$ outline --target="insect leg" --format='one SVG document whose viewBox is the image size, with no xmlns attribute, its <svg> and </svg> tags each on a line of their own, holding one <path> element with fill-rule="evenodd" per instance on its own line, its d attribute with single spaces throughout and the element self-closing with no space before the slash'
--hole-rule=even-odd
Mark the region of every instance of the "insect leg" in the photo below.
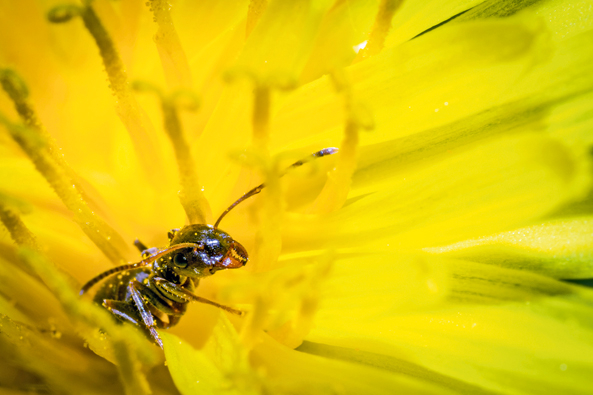
<svg viewBox="0 0 593 395">
<path fill-rule="evenodd" d="M 226 311 L 234 314 L 243 315 L 245 312 L 226 306 L 222 305 L 196 295 L 184 288 L 163 278 L 155 277 L 153 280 L 155 285 L 163 295 L 166 295 L 168 299 L 181 303 L 186 303 L 192 301 L 212 305 Z"/>
<path fill-rule="evenodd" d="M 152 314 L 149 310 L 146 302 L 142 294 L 138 288 L 141 284 L 137 281 L 133 281 L 127 286 L 131 294 L 135 304 L 146 327 L 158 345 L 163 349 L 163 344 L 156 330 L 156 323 L 155 319 Z"/>
<path fill-rule="evenodd" d="M 135 325 L 140 325 L 141 319 L 138 315 L 138 311 L 134 309 L 132 305 L 127 302 L 110 299 L 104 299 L 102 305 L 120 320 L 122 321 L 131 323 Z"/>
<path fill-rule="evenodd" d="M 176 316 L 180 316 L 184 314 L 184 311 L 177 309 L 169 304 L 166 300 L 169 300 L 166 294 L 162 296 L 158 294 L 158 286 L 157 291 L 153 290 L 149 285 L 146 285 L 140 282 L 136 281 L 136 287 L 139 292 L 144 296 L 144 301 L 148 304 L 154 306 L 158 310 L 168 315 Z"/>
</svg>

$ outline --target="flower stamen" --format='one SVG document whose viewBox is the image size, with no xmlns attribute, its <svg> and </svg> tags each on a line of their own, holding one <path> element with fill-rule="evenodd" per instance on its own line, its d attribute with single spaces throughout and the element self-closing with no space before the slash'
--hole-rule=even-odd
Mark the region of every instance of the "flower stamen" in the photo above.
<svg viewBox="0 0 593 395">
<path fill-rule="evenodd" d="M 42 174 L 58 196 L 66 206 L 74 215 L 74 221 L 80 226 L 83 231 L 113 263 L 118 264 L 125 260 L 123 251 L 125 251 L 125 243 L 120 235 L 91 210 L 83 197 L 76 188 L 72 188 L 73 183 L 62 167 L 55 163 L 48 151 L 46 140 L 33 128 L 11 123 L 0 114 L 0 121 L 6 128 L 14 140 L 28 156 L 38 171 Z"/>
<path fill-rule="evenodd" d="M 257 24 L 261 16 L 266 9 L 268 4 L 267 0 L 250 0 L 248 8 L 247 20 L 246 25 L 246 37 L 250 37 L 249 36 Z"/>
<path fill-rule="evenodd" d="M 370 113 L 364 106 L 354 101 L 351 85 L 342 71 L 335 71 L 330 75 L 336 91 L 343 96 L 346 118 L 346 123 L 344 129 L 344 136 L 341 144 L 336 166 L 328 175 L 328 179 L 323 189 L 315 201 L 309 209 L 309 213 L 315 214 L 328 213 L 337 210 L 345 203 L 350 188 L 352 175 L 356 169 L 358 157 L 359 133 L 360 130 L 370 130 L 374 128 L 374 122 Z"/>
<path fill-rule="evenodd" d="M 85 6 L 63 5 L 55 7 L 48 12 L 49 21 L 55 23 L 64 23 L 77 16 L 81 17 L 85 26 L 95 41 L 99 50 L 110 83 L 109 87 L 116 98 L 116 112 L 129 133 L 144 169 L 149 178 L 158 178 L 163 168 L 160 151 L 155 146 L 151 139 L 153 127 L 149 119 L 136 101 L 129 89 L 128 80 L 124 65 L 112 39 L 95 12 L 89 2 Z"/>
<path fill-rule="evenodd" d="M 173 146 L 176 157 L 181 187 L 179 194 L 180 201 L 191 224 L 205 224 L 211 222 L 212 216 L 210 206 L 203 193 L 197 176 L 195 163 L 191 154 L 190 148 L 184 136 L 178 112 L 180 107 L 192 111 L 198 108 L 197 99 L 192 93 L 185 90 L 179 90 L 167 97 L 157 88 L 148 83 L 142 82 L 136 82 L 132 85 L 135 90 L 155 93 L 160 101 L 163 118 L 163 126 Z"/>
<path fill-rule="evenodd" d="M 117 324 L 110 316 L 108 312 L 98 306 L 82 300 L 76 296 L 67 278 L 55 268 L 55 266 L 42 255 L 34 251 L 22 248 L 19 253 L 21 259 L 25 266 L 39 275 L 50 291 L 54 294 L 70 317 L 80 323 L 92 328 L 102 328 L 110 337 L 113 349 L 108 350 L 103 343 L 101 352 L 114 353 L 110 355 L 117 363 L 124 386 L 132 391 L 128 393 L 149 394 L 146 378 L 141 370 L 142 364 L 153 365 L 157 358 L 155 351 L 147 346 L 146 340 L 142 335 L 132 328 Z M 89 342 L 97 339 L 88 338 Z"/>
<path fill-rule="evenodd" d="M 271 100 L 271 92 L 269 87 L 258 85 L 254 91 L 254 99 L 252 120 L 253 134 L 253 144 L 256 150 L 266 153 L 269 139 L 269 124 Z"/>
<path fill-rule="evenodd" d="M 154 40 L 157 47 L 167 82 L 170 87 L 192 87 L 192 82 L 191 73 L 185 52 L 182 47 L 170 14 L 170 5 L 167 1 L 161 0 L 151 0 L 147 4 L 154 16 L 154 21 L 158 27 Z"/>
<path fill-rule="evenodd" d="M 391 21 L 396 12 L 402 4 L 404 0 L 382 0 L 366 45 L 358 53 L 354 62 L 360 61 L 363 59 L 380 53 L 384 46 L 385 40 L 391 27 Z"/>
<path fill-rule="evenodd" d="M 0 193 L 0 220 L 9 232 L 12 238 L 17 245 L 26 247 L 40 252 L 40 248 L 34 235 L 26 226 L 21 219 L 19 214 L 5 203 L 8 198 Z"/>
<path fill-rule="evenodd" d="M 47 145 L 48 151 L 54 161 L 63 168 L 73 181 L 76 177 L 74 173 L 68 165 L 61 154 L 59 148 L 50 134 L 48 133 L 39 119 L 32 104 L 28 99 L 29 94 L 28 87 L 19 75 L 14 71 L 10 69 L 0 69 L 0 82 L 4 90 L 13 102 L 14 106 L 22 121 L 34 131 L 37 131 L 45 141 Z M 80 193 L 84 196 L 84 192 L 80 188 L 79 184 L 73 183 Z"/>
</svg>

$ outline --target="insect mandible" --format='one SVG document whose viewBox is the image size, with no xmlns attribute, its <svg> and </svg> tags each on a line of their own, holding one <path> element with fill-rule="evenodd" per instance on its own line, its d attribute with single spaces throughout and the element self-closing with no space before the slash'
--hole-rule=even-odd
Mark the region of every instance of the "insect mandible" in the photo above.
<svg viewBox="0 0 593 395">
<path fill-rule="evenodd" d="M 165 249 L 148 248 L 138 240 L 133 243 L 142 253 L 142 261 L 112 268 L 96 276 L 83 285 L 80 291 L 81 296 L 101 280 L 110 277 L 97 292 L 93 300 L 107 309 L 120 321 L 130 323 L 140 328 L 162 348 L 163 344 L 156 329 L 167 329 L 178 323 L 186 311 L 190 301 L 209 304 L 234 314 L 243 315 L 242 311 L 203 298 L 193 293 L 201 278 L 207 277 L 220 270 L 240 268 L 248 262 L 248 254 L 244 247 L 227 233 L 217 227 L 227 213 L 244 200 L 261 192 L 266 184 L 261 184 L 246 193 L 225 210 L 213 225 L 193 224 L 169 232 L 169 244 Z M 294 163 L 286 169 L 282 176 L 290 169 L 300 166 L 313 159 L 337 153 L 338 148 L 326 148 L 312 154 L 305 158 Z"/>
</svg>

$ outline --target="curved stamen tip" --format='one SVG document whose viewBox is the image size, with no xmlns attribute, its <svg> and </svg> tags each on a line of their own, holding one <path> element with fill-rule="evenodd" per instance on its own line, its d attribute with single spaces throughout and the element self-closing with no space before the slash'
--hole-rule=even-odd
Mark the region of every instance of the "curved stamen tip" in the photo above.
<svg viewBox="0 0 593 395">
<path fill-rule="evenodd" d="M 27 98 L 29 94 L 28 88 L 23 80 L 16 72 L 11 69 L 0 69 L 0 83 L 5 91 L 9 94 L 13 100 L 21 100 Z"/>
<path fill-rule="evenodd" d="M 55 7 L 48 12 L 47 17 L 50 22 L 57 23 L 63 23 L 67 22 L 73 18 L 80 15 L 81 11 L 80 7 L 76 5 L 70 4 L 65 5 L 60 5 Z"/>
<path fill-rule="evenodd" d="M 134 91 L 140 92 L 153 93 L 160 97 L 162 99 L 164 95 L 161 89 L 156 85 L 150 82 L 142 80 L 136 80 L 132 81 L 131 86 Z"/>
</svg>

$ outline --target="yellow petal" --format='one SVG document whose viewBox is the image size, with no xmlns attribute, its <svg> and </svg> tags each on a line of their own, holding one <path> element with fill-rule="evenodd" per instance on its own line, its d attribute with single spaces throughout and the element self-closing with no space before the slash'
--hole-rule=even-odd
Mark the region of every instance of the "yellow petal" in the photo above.
<svg viewBox="0 0 593 395">
<path fill-rule="evenodd" d="M 507 393 L 530 393 L 542 391 L 586 393 L 588 372 L 593 366 L 591 359 L 593 332 L 591 328 L 591 291 L 572 286 L 533 274 L 466 262 L 449 261 L 446 266 L 451 271 L 449 302 L 441 307 L 420 313 L 404 313 L 378 317 L 373 320 L 358 319 L 356 306 L 350 312 L 344 305 L 344 314 L 349 323 L 347 328 L 334 319 L 325 320 L 321 313 L 316 325 L 308 337 L 309 341 L 347 348 L 364 363 L 398 371 L 403 367 L 411 375 L 432 381 L 443 375 L 491 391 L 501 391 Z"/>
<path fill-rule="evenodd" d="M 386 314 L 395 314 L 410 310 L 422 310 L 439 304 L 447 294 L 449 286 L 446 269 L 440 259 L 419 254 L 410 255 L 401 253 L 393 254 L 364 252 L 359 253 L 338 255 L 331 268 L 328 279 L 324 280 L 320 298 L 320 306 L 315 322 L 330 320 L 339 322 L 354 316 L 358 319 L 371 320 Z"/>
<path fill-rule="evenodd" d="M 554 40 L 562 40 L 580 33 L 593 27 L 593 22 L 589 16 L 593 2 L 589 0 L 571 1 L 570 3 L 560 0 L 541 2 L 518 2 L 511 0 L 489 0 L 481 3 L 454 19 L 451 23 L 459 23 L 476 19 L 496 17 L 507 17 L 521 11 L 532 13 L 542 18 L 551 32 Z"/>
<path fill-rule="evenodd" d="M 202 351 L 193 349 L 192 346 L 173 335 L 168 333 L 161 334 L 165 347 L 165 354 L 169 368 L 176 386 L 183 394 L 214 394 L 223 393 L 223 388 L 229 384 L 223 374 L 207 356 Z M 231 389 L 227 389 L 228 393 L 241 393 Z"/>
<path fill-rule="evenodd" d="M 425 31 L 438 25 L 474 7 L 483 2 L 474 0 L 430 0 L 421 2 L 405 1 L 402 6 L 396 13 L 392 21 L 392 27 L 385 43 L 386 48 L 396 46 L 411 39 Z"/>
<path fill-rule="evenodd" d="M 532 19 L 520 20 L 485 21 L 458 25 L 445 28 L 437 35 L 426 35 L 352 66 L 347 70 L 352 82 L 352 91 L 356 100 L 365 104 L 373 114 L 376 126 L 375 130 L 361 138 L 362 145 L 375 143 L 393 139 L 445 125 L 490 108 L 499 103 L 502 96 L 525 72 L 525 68 L 532 66 L 543 53 L 548 53 L 550 49 L 543 35 L 543 26 Z M 302 146 L 321 142 L 330 145 L 338 145 L 345 118 L 329 82 L 322 79 L 304 87 L 283 103 L 272 125 L 273 130 L 283 130 L 282 138 L 275 140 L 272 134 L 272 146 L 284 147 L 289 143 Z M 477 97 L 473 92 L 489 92 Z"/>
<path fill-rule="evenodd" d="M 587 217 L 558 219 L 531 226 L 476 239 L 466 241 L 443 247 L 426 249 L 426 251 L 506 267 L 529 270 L 559 278 L 588 278 L 593 277 L 593 217 Z"/>
<path fill-rule="evenodd" d="M 270 2 L 255 28 L 249 37 L 235 67 L 238 73 L 244 73 L 260 83 L 283 86 L 291 80 L 296 81 L 307 59 L 324 14 L 331 5 L 331 1 L 319 0 L 311 2 L 299 1 L 288 3 L 276 0 Z"/>
<path fill-rule="evenodd" d="M 316 39 L 306 66 L 301 77 L 301 82 L 310 82 L 334 70 L 338 70 L 351 64 L 357 54 L 359 45 L 366 41 L 379 6 L 379 1 L 357 0 L 358 1 L 337 2 L 325 16 Z"/>
<path fill-rule="evenodd" d="M 383 162 L 384 166 L 376 166 L 371 174 L 365 174 L 372 183 L 355 190 L 361 195 L 340 211 L 314 224 L 299 218 L 287 223 L 285 248 L 299 250 L 303 244 L 318 247 L 328 244 L 348 248 L 363 246 L 384 250 L 435 246 L 488 234 L 518 226 L 548 213 L 562 204 L 583 196 L 590 184 L 589 175 L 582 173 L 585 169 L 571 151 L 558 141 L 538 135 L 528 134 L 511 138 L 502 138 L 441 160 L 429 166 L 404 173 L 396 173 L 388 162 Z M 314 233 L 299 233 L 304 225 L 316 226 L 318 231 Z M 366 182 L 363 172 L 360 181 Z"/>
<path fill-rule="evenodd" d="M 593 2 L 589 0 L 572 1 L 568 3 L 558 0 L 548 2 L 535 4 L 534 10 L 537 15 L 545 19 L 547 25 L 551 31 L 555 40 L 563 40 L 593 28 L 593 21 L 590 17 L 590 13 L 593 6 Z M 563 18 L 559 18 L 559 13 L 562 14 Z M 568 19 L 563 19 L 565 17 Z"/>
<path fill-rule="evenodd" d="M 268 339 L 256 348 L 253 353 L 256 365 L 260 364 L 267 374 L 273 393 L 294 393 L 321 394 L 333 393 L 356 394 L 393 394 L 394 392 L 427 394 L 432 393 L 447 393 L 448 391 L 426 382 L 420 382 L 414 379 L 375 368 L 339 361 L 335 361 L 288 349 Z"/>
</svg>

